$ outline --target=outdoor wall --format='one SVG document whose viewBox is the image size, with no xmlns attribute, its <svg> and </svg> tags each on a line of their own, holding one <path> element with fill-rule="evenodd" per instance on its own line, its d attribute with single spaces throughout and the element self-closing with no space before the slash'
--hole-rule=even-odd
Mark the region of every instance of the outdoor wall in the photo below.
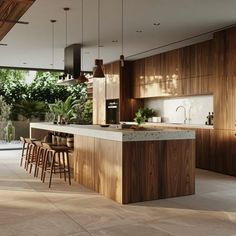
<svg viewBox="0 0 236 236">
<path fill-rule="evenodd" d="M 29 137 L 29 122 L 25 121 L 13 121 L 13 124 L 15 128 L 15 138 L 17 141 L 20 137 L 21 136 L 25 137 Z M 4 128 L 6 127 L 7 123 L 8 122 L 0 122 L 0 140 L 5 140 L 5 135 Z"/>
</svg>

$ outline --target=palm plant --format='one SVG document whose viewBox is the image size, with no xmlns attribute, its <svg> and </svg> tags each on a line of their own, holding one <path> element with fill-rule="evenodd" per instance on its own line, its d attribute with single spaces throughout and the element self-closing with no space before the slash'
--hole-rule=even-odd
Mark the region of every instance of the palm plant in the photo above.
<svg viewBox="0 0 236 236">
<path fill-rule="evenodd" d="M 49 104 L 49 108 L 52 114 L 53 113 L 55 116 L 56 117 L 61 117 L 66 123 L 72 120 L 77 118 L 76 108 L 79 104 L 79 101 L 72 98 L 72 96 L 69 96 L 66 100 L 65 102 L 61 101 L 62 100 L 58 100 L 53 104 Z"/>
</svg>

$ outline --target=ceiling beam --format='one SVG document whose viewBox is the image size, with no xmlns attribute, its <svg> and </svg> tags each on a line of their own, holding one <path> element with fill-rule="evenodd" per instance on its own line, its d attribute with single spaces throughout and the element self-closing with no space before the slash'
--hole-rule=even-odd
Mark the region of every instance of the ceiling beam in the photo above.
<svg viewBox="0 0 236 236">
<path fill-rule="evenodd" d="M 3 39 L 16 23 L 21 23 L 23 24 L 25 22 L 19 21 L 19 20 L 32 5 L 35 1 L 33 0 L 2 0 L 0 3 L 0 41 Z"/>
</svg>

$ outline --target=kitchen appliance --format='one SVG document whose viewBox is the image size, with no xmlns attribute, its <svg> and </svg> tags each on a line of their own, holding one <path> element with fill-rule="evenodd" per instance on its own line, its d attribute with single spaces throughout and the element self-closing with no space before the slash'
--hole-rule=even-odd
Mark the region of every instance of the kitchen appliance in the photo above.
<svg viewBox="0 0 236 236">
<path fill-rule="evenodd" d="M 110 100 L 106 100 L 106 124 L 118 124 L 119 122 L 119 99 L 114 99 Z"/>
</svg>

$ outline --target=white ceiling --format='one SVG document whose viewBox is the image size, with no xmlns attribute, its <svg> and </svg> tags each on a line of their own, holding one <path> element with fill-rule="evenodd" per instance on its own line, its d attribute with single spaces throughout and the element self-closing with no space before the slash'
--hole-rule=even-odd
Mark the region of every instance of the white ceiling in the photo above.
<svg viewBox="0 0 236 236">
<path fill-rule="evenodd" d="M 161 46 L 191 37 L 236 23 L 236 0 L 229 0 L 225 1 L 219 0 L 124 0 L 124 55 L 129 59 L 133 59 L 140 58 L 182 46 L 205 40 L 213 36 L 210 34 L 166 47 Z M 65 25 L 65 16 L 64 7 L 70 7 L 71 9 L 68 13 L 68 44 L 81 43 L 81 0 L 37 0 L 20 20 L 29 21 L 30 25 L 15 25 L 1 43 L 7 43 L 8 47 L 0 47 L 0 66 L 39 68 L 52 68 L 52 44 L 51 40 L 52 34 L 50 19 L 56 19 L 55 28 L 55 60 L 54 69 L 64 69 Z M 101 56 L 105 62 L 113 61 L 118 59 L 121 52 L 121 0 L 101 0 L 101 43 L 104 47 L 101 48 Z M 94 64 L 94 59 L 97 58 L 97 19 L 98 9 L 97 0 L 84 0 L 84 61 L 83 70 L 90 70 Z M 163 47 L 143 54 L 139 53 L 158 47 Z M 154 27 L 153 22 L 161 22 L 160 27 Z M 112 43 L 112 40 L 118 40 L 118 43 Z M 137 33 L 136 30 L 142 30 L 142 33 Z M 137 56 L 131 56 L 137 54 Z"/>
</svg>

